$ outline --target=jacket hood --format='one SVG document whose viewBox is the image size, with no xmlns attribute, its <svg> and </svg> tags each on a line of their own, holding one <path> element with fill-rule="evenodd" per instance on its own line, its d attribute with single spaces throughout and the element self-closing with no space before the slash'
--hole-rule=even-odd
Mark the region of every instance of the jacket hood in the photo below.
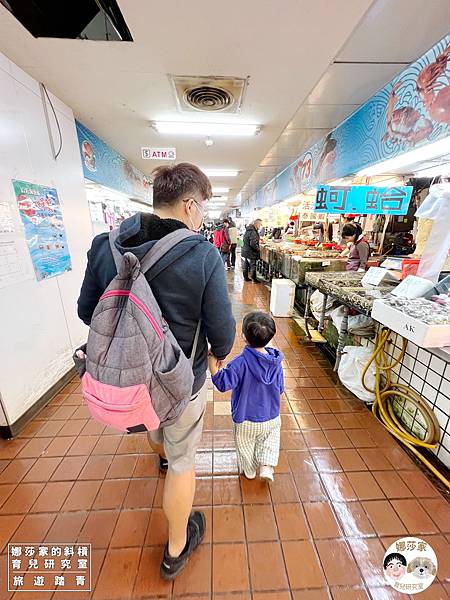
<svg viewBox="0 0 450 600">
<path fill-rule="evenodd" d="M 254 377 L 264 383 L 269 385 L 273 383 L 277 376 L 279 367 L 284 358 L 282 352 L 274 348 L 266 347 L 266 353 L 259 352 L 253 348 L 247 346 L 244 350 L 243 355 L 249 369 Z"/>
<path fill-rule="evenodd" d="M 158 240 L 162 239 L 166 235 L 179 229 L 188 229 L 185 224 L 180 221 L 173 219 L 162 219 L 154 214 L 142 213 L 138 213 L 123 221 L 120 226 L 120 233 L 116 241 L 116 247 L 123 254 L 127 252 L 133 253 L 138 259 L 142 259 Z M 209 243 L 202 235 L 193 233 L 192 237 L 184 240 L 177 244 L 167 255 L 162 258 L 154 268 L 159 271 L 166 267 L 195 246 L 201 243 Z"/>
</svg>

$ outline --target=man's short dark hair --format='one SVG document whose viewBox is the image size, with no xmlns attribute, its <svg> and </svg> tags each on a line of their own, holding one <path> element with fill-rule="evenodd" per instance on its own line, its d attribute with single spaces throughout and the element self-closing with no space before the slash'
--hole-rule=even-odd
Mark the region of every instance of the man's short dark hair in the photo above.
<svg viewBox="0 0 450 600">
<path fill-rule="evenodd" d="M 160 208 L 174 205 L 184 196 L 198 193 L 205 201 L 212 196 L 212 191 L 211 184 L 207 176 L 195 165 L 188 163 L 182 163 L 172 166 L 160 166 L 153 171 L 153 204 L 154 208 Z"/>
<path fill-rule="evenodd" d="M 226 219 L 223 219 L 223 223 L 225 223 L 230 224 L 230 220 L 228 218 L 224 218 Z"/>
<path fill-rule="evenodd" d="M 399 561 L 403 566 L 407 566 L 407 562 L 405 557 L 402 554 L 398 553 L 391 553 L 385 557 L 383 565 L 384 569 L 386 569 L 389 564 L 394 560 Z"/>
<path fill-rule="evenodd" d="M 242 330 L 247 342 L 251 348 L 263 348 L 270 342 L 276 333 L 276 325 L 274 320 L 270 314 L 264 312 L 256 311 L 248 314 L 244 317 Z"/>
</svg>

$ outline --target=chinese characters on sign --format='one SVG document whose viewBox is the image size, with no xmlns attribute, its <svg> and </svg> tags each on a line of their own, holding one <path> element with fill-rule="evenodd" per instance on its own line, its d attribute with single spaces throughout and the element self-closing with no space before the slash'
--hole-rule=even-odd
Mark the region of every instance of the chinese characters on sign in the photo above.
<svg viewBox="0 0 450 600">
<path fill-rule="evenodd" d="M 8 544 L 8 591 L 47 591 L 57 589 L 67 591 L 91 591 L 91 544 Z"/>
<path fill-rule="evenodd" d="M 386 580 L 392 588 L 406 594 L 413 595 L 421 592 L 431 586 L 437 574 L 438 568 L 437 557 L 432 547 L 426 542 L 419 538 L 412 537 L 410 538 L 401 538 L 392 543 L 386 551 L 383 561 L 383 569 Z"/>
<path fill-rule="evenodd" d="M 369 214 L 402 215 L 407 214 L 413 190 L 412 186 L 385 187 L 369 186 L 329 186 L 323 185 L 318 187 L 316 198 L 315 209 L 316 212 L 334 213 L 343 214 L 347 213 L 356 214 Z"/>
</svg>

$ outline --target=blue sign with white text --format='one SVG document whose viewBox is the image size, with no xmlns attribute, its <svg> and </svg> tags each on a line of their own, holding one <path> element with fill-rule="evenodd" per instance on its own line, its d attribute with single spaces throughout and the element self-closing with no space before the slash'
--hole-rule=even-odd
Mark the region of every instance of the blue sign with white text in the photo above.
<svg viewBox="0 0 450 600">
<path fill-rule="evenodd" d="M 323 185 L 318 187 L 314 212 L 319 212 L 343 214 L 347 213 L 356 214 L 370 214 L 403 215 L 407 214 L 414 186 L 383 187 L 375 186 L 331 186 Z"/>
</svg>

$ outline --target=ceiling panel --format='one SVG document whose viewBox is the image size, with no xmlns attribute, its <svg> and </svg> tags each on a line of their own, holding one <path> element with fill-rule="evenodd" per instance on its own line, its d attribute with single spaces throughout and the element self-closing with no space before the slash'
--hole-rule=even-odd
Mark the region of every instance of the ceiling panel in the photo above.
<svg viewBox="0 0 450 600">
<path fill-rule="evenodd" d="M 326 105 L 331 103 L 336 104 L 362 104 L 406 67 L 396 64 L 376 64 L 372 65 L 360 64 L 332 64 L 308 98 L 306 104 Z"/>
<path fill-rule="evenodd" d="M 346 104 L 342 105 L 334 104 L 322 104 L 318 105 L 312 104 L 306 104 L 301 107 L 288 125 L 286 129 L 296 129 L 300 128 L 311 129 L 315 128 L 324 129 L 330 129 L 334 127 L 355 111 L 360 106 L 357 104 Z"/>
<path fill-rule="evenodd" d="M 337 58 L 344 61 L 405 62 L 409 64 L 423 54 L 450 31 L 450 0 L 378 0 L 372 6 Z"/>
</svg>

